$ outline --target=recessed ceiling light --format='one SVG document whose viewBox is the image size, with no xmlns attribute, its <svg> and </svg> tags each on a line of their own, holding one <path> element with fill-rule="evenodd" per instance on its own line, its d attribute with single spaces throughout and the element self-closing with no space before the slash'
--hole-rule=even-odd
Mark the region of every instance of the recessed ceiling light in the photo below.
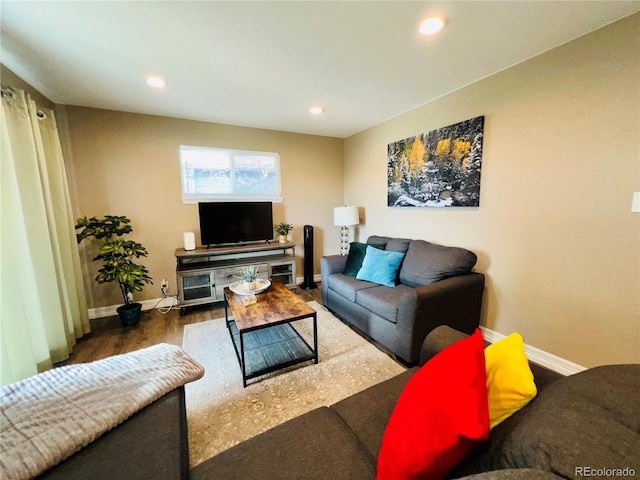
<svg viewBox="0 0 640 480">
<path fill-rule="evenodd" d="M 436 33 L 442 29 L 444 25 L 444 20 L 439 17 L 430 17 L 422 22 L 419 29 L 420 33 L 424 35 L 430 35 Z"/>
<path fill-rule="evenodd" d="M 310 108 L 310 113 L 314 115 L 318 115 L 324 112 L 324 110 L 322 107 L 318 106 L 314 106 Z"/>
<path fill-rule="evenodd" d="M 146 83 L 150 86 L 157 88 L 162 88 L 166 86 L 166 81 L 160 77 L 158 76 L 150 76 L 146 78 Z"/>
</svg>

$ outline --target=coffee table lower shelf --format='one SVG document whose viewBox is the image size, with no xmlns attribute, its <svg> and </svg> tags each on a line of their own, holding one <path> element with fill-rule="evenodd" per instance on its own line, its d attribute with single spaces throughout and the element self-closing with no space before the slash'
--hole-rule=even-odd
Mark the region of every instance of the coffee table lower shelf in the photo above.
<svg viewBox="0 0 640 480">
<path fill-rule="evenodd" d="M 246 332 L 240 333 L 233 319 L 228 319 L 227 325 L 243 375 L 243 384 L 246 388 L 248 380 L 291 366 L 308 361 L 318 362 L 317 353 L 290 323 L 285 323 Z M 314 318 L 314 328 L 316 319 Z"/>
</svg>

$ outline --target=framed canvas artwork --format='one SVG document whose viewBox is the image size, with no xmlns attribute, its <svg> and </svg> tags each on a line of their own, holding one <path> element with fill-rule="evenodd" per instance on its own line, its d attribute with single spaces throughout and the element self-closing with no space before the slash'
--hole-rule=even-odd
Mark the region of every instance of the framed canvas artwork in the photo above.
<svg viewBox="0 0 640 480">
<path fill-rule="evenodd" d="M 480 175 L 481 171 L 484 115 L 388 144 L 388 207 L 477 207 L 480 203 Z"/>
</svg>

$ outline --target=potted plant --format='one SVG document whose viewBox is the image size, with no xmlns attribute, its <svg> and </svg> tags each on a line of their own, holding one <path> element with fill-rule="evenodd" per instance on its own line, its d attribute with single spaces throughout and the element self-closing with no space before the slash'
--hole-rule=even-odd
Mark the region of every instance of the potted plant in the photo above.
<svg viewBox="0 0 640 480">
<path fill-rule="evenodd" d="M 254 266 L 246 266 L 241 268 L 240 275 L 236 276 L 245 282 L 246 282 L 248 290 L 252 291 L 256 289 L 256 282 L 258 275 L 258 267 Z"/>
<path fill-rule="evenodd" d="M 142 304 L 133 302 L 133 292 L 142 290 L 145 284 L 153 283 L 146 267 L 137 264 L 132 260 L 149 255 L 146 248 L 132 240 L 124 240 L 119 238 L 132 231 L 129 218 L 122 216 L 114 216 L 108 215 L 101 219 L 95 217 L 78 219 L 75 227 L 78 244 L 86 238 L 100 241 L 99 253 L 93 260 L 103 262 L 103 266 L 98 270 L 98 274 L 95 279 L 99 284 L 114 282 L 118 284 L 125 304 L 116 309 L 124 326 L 137 324 L 140 319 Z"/>
<path fill-rule="evenodd" d="M 283 222 L 280 223 L 273 226 L 278 235 L 278 241 L 281 243 L 286 243 L 287 241 L 287 236 L 292 229 L 293 229 L 293 225 Z"/>
</svg>

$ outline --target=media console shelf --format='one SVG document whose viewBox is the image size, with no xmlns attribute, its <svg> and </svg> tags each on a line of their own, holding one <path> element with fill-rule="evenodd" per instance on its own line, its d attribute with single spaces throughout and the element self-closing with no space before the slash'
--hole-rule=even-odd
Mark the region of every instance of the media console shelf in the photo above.
<svg viewBox="0 0 640 480">
<path fill-rule="evenodd" d="M 189 251 L 179 248 L 175 250 L 177 264 L 176 269 L 179 304 L 183 315 L 186 307 L 224 301 L 224 288 L 237 281 L 242 267 L 252 265 L 258 267 L 259 277 L 281 282 L 291 289 L 296 289 L 295 242 L 281 243 L 270 243 L 206 248 L 202 247 Z"/>
</svg>

